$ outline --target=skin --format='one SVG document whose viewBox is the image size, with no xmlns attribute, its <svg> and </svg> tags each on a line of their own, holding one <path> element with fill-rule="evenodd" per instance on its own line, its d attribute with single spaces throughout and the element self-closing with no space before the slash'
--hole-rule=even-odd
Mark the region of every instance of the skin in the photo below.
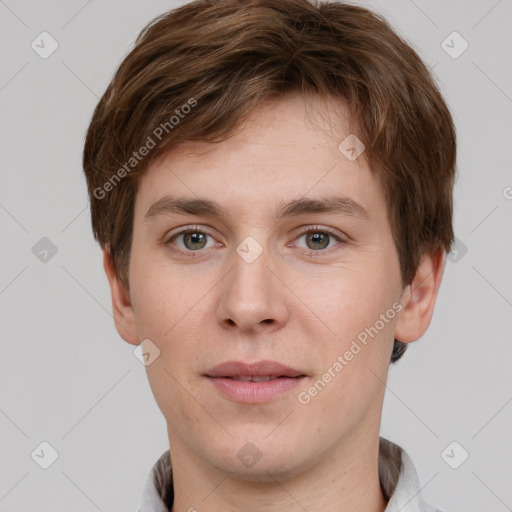
<svg viewBox="0 0 512 512">
<path fill-rule="evenodd" d="M 160 349 L 160 356 L 146 368 L 153 394 L 167 422 L 175 492 L 172 512 L 201 511 L 315 511 L 338 510 L 381 512 L 387 507 L 378 481 L 378 440 L 385 386 L 394 336 L 407 343 L 420 338 L 430 323 L 442 275 L 444 252 L 424 256 L 413 283 L 403 288 L 384 197 L 363 155 L 350 162 L 338 149 L 338 144 L 351 132 L 347 109 L 340 100 L 290 95 L 259 107 L 232 138 L 217 144 L 187 143 L 154 162 L 144 174 L 136 197 L 128 292 L 115 275 L 108 249 L 104 248 L 104 267 L 110 283 L 115 324 L 124 341 L 136 345 L 148 338 Z M 257 361 L 264 359 L 279 361 L 308 375 L 298 388 L 258 405 L 234 402 L 221 395 L 203 373 L 226 360 Z M 335 194 L 351 197 L 369 211 L 368 220 L 338 214 L 316 213 L 273 220 L 269 215 L 280 202 L 303 198 L 321 198 Z M 308 390 L 349 347 L 357 335 L 373 324 L 396 302 L 404 307 L 307 405 L 299 402 L 297 393 Z M 216 200 L 228 209 L 228 219 L 170 213 L 144 219 L 147 209 L 165 194 Z M 249 235 L 258 241 L 263 251 L 253 263 L 247 263 L 235 250 Z M 236 455 L 247 442 L 252 442 L 263 456 L 249 469 Z M 199 249 L 182 235 L 165 245 L 178 228 L 186 226 L 211 236 L 200 239 Z M 332 228 L 343 243 L 321 229 Z M 317 227 L 309 236 L 300 231 Z M 315 232 L 325 237 L 310 239 Z"/>
</svg>

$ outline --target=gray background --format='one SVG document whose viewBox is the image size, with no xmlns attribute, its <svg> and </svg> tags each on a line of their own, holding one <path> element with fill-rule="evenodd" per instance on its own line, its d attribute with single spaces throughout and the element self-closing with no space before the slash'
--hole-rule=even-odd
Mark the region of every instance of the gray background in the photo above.
<svg viewBox="0 0 512 512">
<path fill-rule="evenodd" d="M 96 103 L 142 27 L 152 18 L 179 4 L 171 1 L 30 1 L 0 0 L 0 124 L 2 186 L 0 190 L 1 255 L 0 276 L 1 350 L 0 361 L 0 511 L 39 511 L 134 510 L 148 471 L 159 455 L 168 448 L 165 422 L 154 401 L 142 365 L 114 329 L 107 279 L 103 272 L 100 248 L 92 238 L 85 180 L 81 170 L 81 156 L 85 131 Z M 510 324 L 512 309 L 512 229 L 511 127 L 512 123 L 511 1 L 448 1 L 404 0 L 359 2 L 382 12 L 433 69 L 454 116 L 458 131 L 458 179 L 455 191 L 455 231 L 460 243 L 447 265 L 434 317 L 428 332 L 391 371 L 384 407 L 382 435 L 401 444 L 414 459 L 426 499 L 449 512 L 512 511 L 512 388 Z M 60 455 L 48 469 L 41 469 L 30 456 L 43 440 L 49 442 Z M 60 46 L 48 59 L 42 59 L 30 46 L 42 31 L 48 31 Z M 440 454 L 454 440 L 470 454 L 458 469 L 452 469 Z M 470 44 L 467 50 L 454 60 L 440 44 L 455 30 Z M 49 237 L 58 252 L 43 263 L 31 250 L 42 237 Z M 449 452 L 452 464 L 461 458 L 461 447 Z M 457 51 L 462 41 L 448 41 Z"/>
</svg>

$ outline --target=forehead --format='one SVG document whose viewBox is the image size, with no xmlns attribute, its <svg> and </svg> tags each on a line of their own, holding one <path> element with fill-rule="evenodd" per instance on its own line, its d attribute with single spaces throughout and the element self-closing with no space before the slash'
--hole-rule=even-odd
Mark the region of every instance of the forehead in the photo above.
<svg viewBox="0 0 512 512">
<path fill-rule="evenodd" d="M 268 100 L 256 107 L 242 123 L 234 129 L 227 139 L 219 143 L 212 144 L 204 142 L 192 141 L 185 142 L 177 150 L 171 152 L 176 156 L 185 154 L 189 157 L 211 159 L 226 159 L 235 155 L 239 160 L 242 156 L 247 161 L 252 160 L 256 162 L 268 161 L 269 164 L 279 164 L 275 160 L 286 156 L 287 160 L 300 161 L 313 149 L 323 149 L 332 152 L 333 156 L 339 157 L 338 145 L 347 135 L 359 131 L 356 120 L 351 117 L 348 107 L 342 100 L 334 98 L 322 98 L 318 96 L 303 96 L 297 93 L 291 93 L 279 99 Z M 311 142 L 304 146 L 306 140 Z"/>
<path fill-rule="evenodd" d="M 187 142 L 165 155 L 149 167 L 141 179 L 136 201 L 137 216 L 145 216 L 155 203 L 167 196 L 195 199 L 210 199 L 225 214 L 233 213 L 239 216 L 260 211 L 269 214 L 269 207 L 276 214 L 292 201 L 343 197 L 362 206 L 360 213 L 365 209 L 370 215 L 384 205 L 382 195 L 363 152 L 357 159 L 351 161 L 338 147 L 356 127 L 350 119 L 348 109 L 341 101 L 291 95 L 281 100 L 270 102 L 253 111 L 246 121 L 227 139 L 219 143 Z"/>
</svg>

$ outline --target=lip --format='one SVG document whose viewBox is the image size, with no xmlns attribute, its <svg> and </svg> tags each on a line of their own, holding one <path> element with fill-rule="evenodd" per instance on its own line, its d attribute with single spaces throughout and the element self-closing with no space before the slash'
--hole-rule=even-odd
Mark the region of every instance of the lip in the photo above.
<svg viewBox="0 0 512 512">
<path fill-rule="evenodd" d="M 255 363 L 247 363 L 236 361 L 228 361 L 214 367 L 205 374 L 208 379 L 222 395 L 235 402 L 251 404 L 265 403 L 274 399 L 278 396 L 298 386 L 308 377 L 302 372 L 274 361 L 265 360 Z M 274 377 L 273 380 L 258 382 L 233 380 L 233 376 L 267 376 Z"/>
<path fill-rule="evenodd" d="M 246 376 L 297 377 L 305 375 L 303 372 L 287 366 L 275 361 L 268 360 L 265 360 L 253 363 L 246 363 L 239 361 L 227 361 L 218 365 L 206 372 L 206 376 L 211 377 L 223 377 Z"/>
</svg>

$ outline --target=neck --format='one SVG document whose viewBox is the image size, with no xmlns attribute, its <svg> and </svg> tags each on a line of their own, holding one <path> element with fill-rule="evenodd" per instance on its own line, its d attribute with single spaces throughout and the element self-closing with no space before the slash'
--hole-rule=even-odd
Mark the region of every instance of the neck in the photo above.
<svg viewBox="0 0 512 512">
<path fill-rule="evenodd" d="M 359 431 L 349 439 L 345 438 L 338 445 L 331 448 L 303 471 L 293 477 L 280 479 L 275 478 L 270 474 L 261 482 L 248 481 L 238 477 L 234 472 L 224 472 L 204 461 L 169 433 L 171 458 L 173 470 L 174 494 L 174 502 L 171 512 L 191 512 L 205 510 L 212 512 L 254 512 L 264 510 L 268 512 L 275 512 L 285 510 L 293 512 L 318 512 L 328 510 L 345 510 L 371 512 L 384 512 L 387 502 L 381 490 L 378 468 L 379 437 L 372 430 L 370 438 L 367 433 Z M 366 440 L 360 437 L 366 434 Z"/>
</svg>

